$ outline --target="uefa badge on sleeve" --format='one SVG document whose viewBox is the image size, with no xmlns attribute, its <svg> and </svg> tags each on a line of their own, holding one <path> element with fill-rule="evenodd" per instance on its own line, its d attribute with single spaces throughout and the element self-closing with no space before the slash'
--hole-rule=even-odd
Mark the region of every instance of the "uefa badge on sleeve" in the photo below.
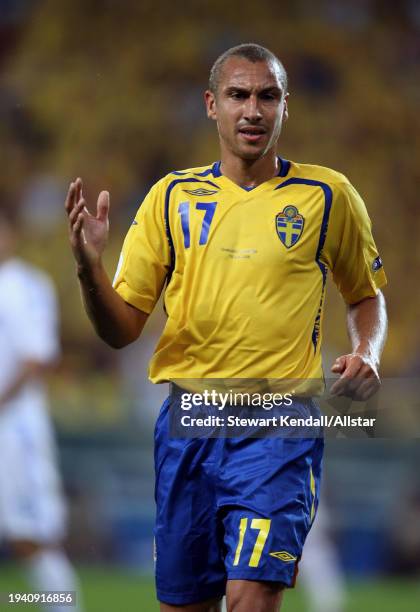
<svg viewBox="0 0 420 612">
<path fill-rule="evenodd" d="M 383 267 L 383 263 L 381 257 L 379 256 L 375 258 L 372 264 L 372 271 L 375 272 L 376 272 Z"/>
</svg>

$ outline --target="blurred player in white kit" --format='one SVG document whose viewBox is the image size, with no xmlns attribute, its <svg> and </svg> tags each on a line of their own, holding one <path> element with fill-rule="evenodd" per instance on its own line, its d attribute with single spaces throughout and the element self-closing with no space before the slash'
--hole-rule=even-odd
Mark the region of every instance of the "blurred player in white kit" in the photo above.
<svg viewBox="0 0 420 612">
<path fill-rule="evenodd" d="M 14 256 L 17 239 L 15 222 L 10 213 L 0 205 L 0 541 L 6 542 L 11 553 L 22 564 L 28 583 L 28 591 L 77 591 L 76 606 L 72 608 L 51 604 L 45 608 L 52 612 L 63 610 L 80 610 L 80 595 L 75 574 L 61 545 L 65 533 L 66 511 L 60 478 L 56 466 L 56 449 L 43 380 L 45 374 L 59 355 L 57 303 L 52 283 L 45 274 Z"/>
</svg>

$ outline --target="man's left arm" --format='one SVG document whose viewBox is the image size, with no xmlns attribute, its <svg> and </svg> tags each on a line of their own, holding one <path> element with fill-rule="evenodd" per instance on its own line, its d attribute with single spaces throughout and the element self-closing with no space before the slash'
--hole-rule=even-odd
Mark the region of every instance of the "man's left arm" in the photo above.
<svg viewBox="0 0 420 612">
<path fill-rule="evenodd" d="M 32 382 L 44 382 L 48 374 L 58 363 L 60 351 L 58 325 L 58 304 L 54 287 L 50 279 L 42 273 L 25 267 L 24 278 L 27 287 L 23 289 L 22 279 L 17 278 L 13 304 L 10 308 L 7 319 L 7 325 L 16 361 L 16 369 L 15 373 L 0 390 L 0 411 L 6 409 L 8 405 L 21 391 L 28 384 Z"/>
<path fill-rule="evenodd" d="M 379 368 L 382 351 L 385 343 L 387 332 L 387 317 L 385 301 L 382 291 L 378 291 L 376 297 L 368 297 L 355 304 L 349 305 L 347 312 L 347 325 L 352 347 L 352 352 L 338 357 L 330 370 L 334 373 L 340 374 L 340 378 L 333 384 L 330 390 L 332 394 L 349 396 L 356 400 L 364 401 L 370 398 L 378 389 L 380 385 Z"/>
</svg>

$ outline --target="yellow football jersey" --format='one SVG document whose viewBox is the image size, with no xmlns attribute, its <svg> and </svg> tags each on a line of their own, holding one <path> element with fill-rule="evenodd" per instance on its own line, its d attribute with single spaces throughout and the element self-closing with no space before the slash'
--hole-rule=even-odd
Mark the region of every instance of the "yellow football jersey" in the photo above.
<svg viewBox="0 0 420 612">
<path fill-rule="evenodd" d="M 251 190 L 240 187 L 221 173 L 219 161 L 210 166 L 170 173 L 153 186 L 142 204 L 126 237 L 113 286 L 125 301 L 147 313 L 152 311 L 166 283 L 164 301 L 168 319 L 150 363 L 150 378 L 154 382 L 182 379 L 314 379 L 323 378 L 320 352 L 322 315 L 326 276 L 329 269 L 346 302 L 350 304 L 376 294 L 378 289 L 386 284 L 386 277 L 371 232 L 371 224 L 363 201 L 344 175 L 323 167 L 290 162 L 280 159 L 280 174 Z"/>
</svg>

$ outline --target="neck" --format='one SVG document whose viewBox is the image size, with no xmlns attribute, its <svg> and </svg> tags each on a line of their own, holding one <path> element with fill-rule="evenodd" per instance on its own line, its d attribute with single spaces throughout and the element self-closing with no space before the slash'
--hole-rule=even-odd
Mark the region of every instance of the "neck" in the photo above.
<svg viewBox="0 0 420 612">
<path fill-rule="evenodd" d="M 264 156 L 255 160 L 250 160 L 242 159 L 233 155 L 224 155 L 222 150 L 221 170 L 222 174 L 240 186 L 245 187 L 255 187 L 269 180 L 278 174 L 279 170 L 279 163 L 275 151 L 270 151 Z"/>
</svg>

